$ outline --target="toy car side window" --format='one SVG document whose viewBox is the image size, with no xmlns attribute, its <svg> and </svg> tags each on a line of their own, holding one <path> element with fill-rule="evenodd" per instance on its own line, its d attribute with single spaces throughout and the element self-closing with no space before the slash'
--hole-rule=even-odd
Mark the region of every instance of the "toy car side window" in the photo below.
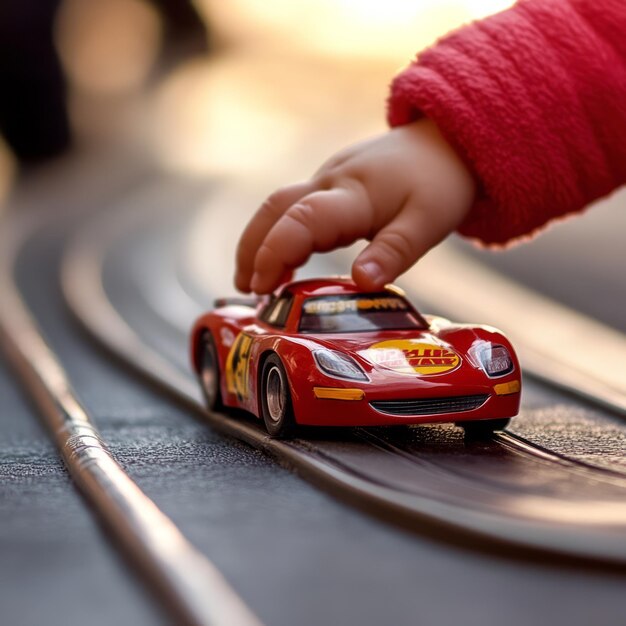
<svg viewBox="0 0 626 626">
<path fill-rule="evenodd" d="M 276 301 L 273 297 L 268 303 L 264 305 L 257 317 L 262 321 L 266 322 L 268 315 L 274 307 Z"/>
<path fill-rule="evenodd" d="M 293 302 L 293 294 L 285 294 L 268 305 L 268 307 L 261 313 L 260 318 L 265 322 L 273 326 L 281 328 L 284 327 Z"/>
</svg>

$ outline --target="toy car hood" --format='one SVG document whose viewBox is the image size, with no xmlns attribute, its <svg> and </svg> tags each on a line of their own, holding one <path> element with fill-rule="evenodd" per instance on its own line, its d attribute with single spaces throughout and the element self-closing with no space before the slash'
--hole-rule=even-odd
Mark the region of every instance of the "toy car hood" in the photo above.
<svg viewBox="0 0 626 626">
<path fill-rule="evenodd" d="M 343 352 L 376 369 L 406 374 L 430 375 L 451 372 L 460 366 L 463 359 L 457 350 L 450 344 L 426 330 L 422 331 L 413 329 L 405 331 L 386 333 L 377 333 L 375 337 L 360 333 L 352 337 L 316 337 L 317 343 L 326 348 Z"/>
</svg>

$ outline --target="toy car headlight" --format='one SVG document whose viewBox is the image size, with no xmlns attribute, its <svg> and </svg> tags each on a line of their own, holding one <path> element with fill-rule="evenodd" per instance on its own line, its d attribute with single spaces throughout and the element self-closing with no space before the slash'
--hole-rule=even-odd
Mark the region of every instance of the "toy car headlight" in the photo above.
<svg viewBox="0 0 626 626">
<path fill-rule="evenodd" d="M 509 352 L 505 346 L 492 344 L 486 342 L 470 349 L 468 353 L 475 365 L 480 368 L 490 377 L 497 377 L 505 375 L 509 373 L 513 370 L 513 361 Z"/>
<path fill-rule="evenodd" d="M 313 351 L 315 361 L 318 367 L 323 373 L 332 377 L 343 379 L 366 381 L 368 380 L 367 376 L 363 370 L 355 360 L 350 357 L 339 352 L 325 349 Z"/>
</svg>

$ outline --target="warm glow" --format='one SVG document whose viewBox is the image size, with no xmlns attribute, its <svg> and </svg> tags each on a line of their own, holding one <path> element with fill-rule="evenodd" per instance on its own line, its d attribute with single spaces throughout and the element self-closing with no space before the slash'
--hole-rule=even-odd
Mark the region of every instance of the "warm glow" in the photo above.
<svg viewBox="0 0 626 626">
<path fill-rule="evenodd" d="M 255 37 L 262 46 L 275 45 L 277 36 L 285 47 L 322 52 L 333 55 L 360 57 L 395 58 L 402 62 L 446 32 L 470 20 L 479 18 L 506 8 L 512 4 L 512 0 L 417 0 L 411 3 L 404 0 L 314 0 L 273 0 L 267 3 L 256 0 L 232 0 L 227 3 L 202 0 L 198 5 L 217 21 L 218 29 L 248 46 Z"/>
<path fill-rule="evenodd" d="M 447 31 L 467 21 L 506 7 L 512 0 L 384 0 L 274 0 L 265 3 L 258 0 L 199 0 L 198 5 L 221 38 L 232 43 L 209 61 L 194 61 L 179 68 L 159 87 L 152 121 L 158 159 L 168 168 L 191 173 L 224 173 L 248 179 L 255 174 L 280 182 L 294 175 L 299 178 L 310 175 L 329 154 L 349 143 L 385 129 L 384 106 L 390 78 L 418 52 Z"/>
<path fill-rule="evenodd" d="M 280 96 L 271 82 L 262 80 L 253 62 L 243 64 L 235 60 L 222 59 L 212 62 L 198 61 L 187 64 L 165 81 L 157 95 L 153 124 L 153 131 L 160 160 L 168 167 L 192 173 L 244 173 L 251 168 L 287 159 L 290 151 L 294 149 L 297 124 L 281 106 Z"/>
<path fill-rule="evenodd" d="M 138 0 L 64 0 L 57 24 L 57 43 L 65 68 L 74 87 L 84 92 L 114 94 L 124 93 L 139 87 L 148 75 L 157 54 L 160 36 L 160 22 L 156 12 L 148 3 Z"/>
</svg>

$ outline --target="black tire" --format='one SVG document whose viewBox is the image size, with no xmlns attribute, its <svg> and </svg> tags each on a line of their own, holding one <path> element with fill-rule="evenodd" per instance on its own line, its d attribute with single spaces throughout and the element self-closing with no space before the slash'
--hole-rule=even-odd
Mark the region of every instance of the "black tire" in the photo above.
<svg viewBox="0 0 626 626">
<path fill-rule="evenodd" d="M 199 380 L 207 408 L 212 411 L 220 411 L 223 407 L 220 384 L 220 379 L 219 362 L 215 343 L 211 334 L 207 331 L 201 339 Z"/>
<path fill-rule="evenodd" d="M 496 419 L 481 420 L 458 422 L 457 425 L 463 428 L 465 432 L 465 436 L 470 439 L 485 439 L 491 437 L 494 431 L 503 430 L 507 427 L 510 421 L 510 418 L 500 418 Z"/>
<path fill-rule="evenodd" d="M 259 390 L 262 415 L 268 433 L 272 436 L 278 438 L 288 438 L 294 435 L 296 427 L 288 378 L 284 367 L 279 357 L 275 354 L 271 354 L 265 361 L 262 369 L 261 384 Z"/>
</svg>

